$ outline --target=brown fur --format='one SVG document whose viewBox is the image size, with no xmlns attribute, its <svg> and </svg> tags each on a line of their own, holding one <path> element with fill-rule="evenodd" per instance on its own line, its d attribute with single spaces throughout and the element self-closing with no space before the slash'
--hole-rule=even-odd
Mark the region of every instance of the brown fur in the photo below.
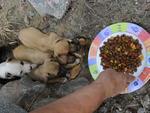
<svg viewBox="0 0 150 113">
<path fill-rule="evenodd" d="M 42 82 L 46 82 L 44 83 L 48 82 L 48 79 L 51 78 L 57 77 L 59 70 L 59 63 L 53 61 L 47 60 L 45 60 L 44 64 L 40 66 L 40 67 L 34 70 L 32 74 L 34 75 L 30 76 L 35 80 L 41 81 Z"/>
<path fill-rule="evenodd" d="M 58 57 L 57 58 L 59 63 L 64 65 L 68 63 L 67 62 L 68 56 L 66 55 L 62 55 Z"/>
<path fill-rule="evenodd" d="M 54 46 L 54 52 L 55 56 L 64 55 L 68 54 L 70 47 L 69 49 L 69 44 L 67 40 L 63 39 L 58 42 L 57 41 L 55 45 Z"/>
<path fill-rule="evenodd" d="M 49 44 L 49 48 L 50 50 L 54 50 L 54 47 L 57 42 L 62 39 L 62 38 L 57 35 L 56 33 L 52 32 L 50 32 L 47 38 L 47 43 Z"/>
<path fill-rule="evenodd" d="M 49 46 L 49 49 L 52 51 L 54 51 L 54 54 L 55 56 L 64 55 L 68 54 L 69 50 L 69 45 L 68 40 L 63 38 L 59 36 L 55 33 L 54 32 L 50 32 L 48 38 L 47 42 Z"/>
<path fill-rule="evenodd" d="M 69 44 L 67 40 L 62 38 L 55 33 L 53 32 L 49 33 L 49 35 L 47 35 L 34 28 L 30 27 L 31 28 L 27 28 L 20 31 L 19 36 L 20 41 L 26 46 L 30 48 L 39 49 L 41 51 L 46 52 L 53 51 L 55 56 L 58 56 L 64 54 L 68 54 L 69 50 Z"/>
<path fill-rule="evenodd" d="M 37 49 L 41 50 L 41 51 L 45 52 L 49 50 L 49 46 L 48 48 L 46 37 L 47 39 L 48 35 L 44 34 L 38 30 L 34 28 L 30 27 L 31 28 L 27 28 L 20 31 L 19 36 L 20 41 L 26 46 L 30 48 Z"/>
<path fill-rule="evenodd" d="M 27 61 L 35 64 L 40 64 L 44 63 L 45 58 L 46 59 L 50 59 L 49 58 L 51 55 L 47 53 L 45 53 L 35 49 L 31 49 L 22 45 L 19 46 L 13 50 L 14 57 L 19 60 Z"/>
</svg>

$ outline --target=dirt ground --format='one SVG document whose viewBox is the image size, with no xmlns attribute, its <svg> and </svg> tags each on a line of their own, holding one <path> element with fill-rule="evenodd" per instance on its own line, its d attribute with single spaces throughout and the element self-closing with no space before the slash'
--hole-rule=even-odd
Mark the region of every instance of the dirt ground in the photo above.
<svg viewBox="0 0 150 113">
<path fill-rule="evenodd" d="M 71 39 L 77 36 L 84 36 L 93 39 L 100 30 L 109 25 L 113 23 L 125 21 L 123 22 L 131 22 L 136 23 L 140 25 L 145 28 L 149 33 L 150 29 L 150 0 L 71 0 L 71 3 L 63 18 L 59 20 L 51 16 L 41 17 L 29 3 L 25 0 L 0 0 L 0 47 L 7 44 L 18 40 L 17 36 L 20 29 L 31 26 L 35 27 L 41 30 L 46 33 L 53 31 L 57 32 L 59 35 L 64 36 Z M 150 113 L 150 81 L 146 86 L 139 91 L 131 94 L 123 95 L 107 100 L 95 113 Z M 85 76 L 91 76 L 89 74 Z M 81 73 L 84 75 L 86 73 Z"/>
</svg>

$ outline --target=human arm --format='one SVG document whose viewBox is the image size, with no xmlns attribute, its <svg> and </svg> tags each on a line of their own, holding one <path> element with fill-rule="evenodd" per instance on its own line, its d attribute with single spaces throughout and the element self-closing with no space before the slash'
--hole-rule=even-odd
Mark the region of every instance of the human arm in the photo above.
<svg viewBox="0 0 150 113">
<path fill-rule="evenodd" d="M 125 90 L 125 89 L 132 80 L 134 80 L 134 77 L 127 75 L 128 74 L 119 73 L 111 69 L 108 69 L 100 74 L 100 77 L 95 81 L 89 85 L 86 86 L 80 89 L 69 95 L 58 100 L 47 105 L 32 112 L 30 113 L 93 113 L 107 97 L 108 99 L 109 97 L 118 95 L 120 93 Z"/>
</svg>

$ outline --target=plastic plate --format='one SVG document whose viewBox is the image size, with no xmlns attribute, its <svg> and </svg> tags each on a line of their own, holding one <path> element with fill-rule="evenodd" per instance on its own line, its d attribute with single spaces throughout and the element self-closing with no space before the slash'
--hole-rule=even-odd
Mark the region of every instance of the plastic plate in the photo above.
<svg viewBox="0 0 150 113">
<path fill-rule="evenodd" d="M 103 67 L 101 64 L 101 59 L 99 56 L 100 52 L 99 48 L 104 45 L 102 44 L 107 41 L 109 38 L 113 36 L 125 34 L 126 35 L 131 36 L 136 39 L 138 39 L 140 43 L 142 46 L 142 53 L 144 57 L 142 61 L 142 65 L 137 68 L 137 72 L 136 72 L 133 74 L 136 78 L 133 82 L 129 84 L 128 88 L 123 92 L 126 93 L 130 93 L 135 91 L 139 89 L 147 83 L 150 78 L 150 34 L 145 30 L 141 27 L 135 24 L 131 23 L 121 22 L 123 23 L 117 23 L 109 26 L 103 29 L 94 39 L 91 45 L 89 52 L 88 59 L 88 63 L 91 74 L 94 80 L 96 80 L 100 73 L 101 72 L 103 71 Z"/>
</svg>

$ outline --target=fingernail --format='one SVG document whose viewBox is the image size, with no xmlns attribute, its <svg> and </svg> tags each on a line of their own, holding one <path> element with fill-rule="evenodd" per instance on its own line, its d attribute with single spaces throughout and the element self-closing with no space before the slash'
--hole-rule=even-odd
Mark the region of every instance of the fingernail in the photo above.
<svg viewBox="0 0 150 113">
<path fill-rule="evenodd" d="M 134 80 L 135 80 L 136 77 L 132 76 L 134 75 L 129 75 L 128 80 L 132 82 Z"/>
</svg>

